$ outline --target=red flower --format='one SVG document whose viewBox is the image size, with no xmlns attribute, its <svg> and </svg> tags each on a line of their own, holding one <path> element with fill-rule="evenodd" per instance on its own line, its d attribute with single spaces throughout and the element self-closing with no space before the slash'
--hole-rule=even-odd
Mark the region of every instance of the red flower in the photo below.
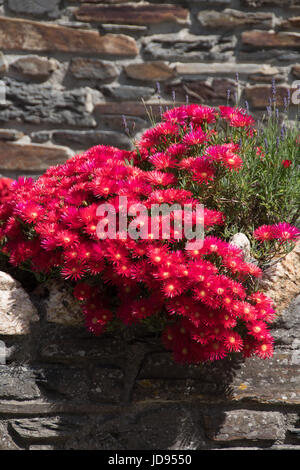
<svg viewBox="0 0 300 470">
<path fill-rule="evenodd" d="M 270 225 L 263 225 L 259 227 L 253 232 L 253 233 L 254 238 L 261 241 L 272 240 L 274 235 L 272 226 Z"/>
<path fill-rule="evenodd" d="M 193 130 L 193 129 L 183 137 L 182 141 L 186 146 L 189 145 L 200 145 L 207 141 L 208 137 L 206 133 L 203 132 L 201 128 L 196 129 L 198 130 Z"/>
<path fill-rule="evenodd" d="M 287 168 L 292 165 L 292 161 L 287 159 L 286 160 L 282 160 L 282 165 L 286 168 Z"/>
<path fill-rule="evenodd" d="M 82 301 L 87 299 L 91 297 L 92 295 L 92 289 L 90 285 L 82 282 L 77 284 L 73 292 L 73 294 L 78 300 Z"/>
<path fill-rule="evenodd" d="M 300 231 L 295 227 L 283 222 L 273 226 L 273 230 L 274 238 L 278 239 L 282 241 L 296 241 L 299 239 L 300 235 Z"/>
<path fill-rule="evenodd" d="M 7 178 L 4 177 L 0 178 L 0 202 L 2 203 L 10 198 L 13 194 L 10 190 L 11 185 L 13 182 L 14 181 L 10 178 Z"/>
<path fill-rule="evenodd" d="M 263 342 L 256 346 L 255 350 L 255 354 L 261 358 L 264 359 L 269 358 L 273 356 L 273 346 L 272 342 Z"/>
<path fill-rule="evenodd" d="M 243 346 L 243 341 L 239 334 L 238 334 L 234 332 L 226 332 L 224 336 L 224 345 L 228 352 L 229 351 L 233 351 L 237 352 L 242 350 Z"/>
</svg>

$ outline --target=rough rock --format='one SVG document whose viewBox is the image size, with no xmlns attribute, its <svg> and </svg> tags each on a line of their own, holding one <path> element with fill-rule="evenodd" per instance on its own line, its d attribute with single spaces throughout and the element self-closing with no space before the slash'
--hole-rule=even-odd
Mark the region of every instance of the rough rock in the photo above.
<svg viewBox="0 0 300 470">
<path fill-rule="evenodd" d="M 112 85 L 108 85 L 101 88 L 101 91 L 106 95 L 116 100 L 123 101 L 132 100 L 136 99 L 137 100 L 141 100 L 142 98 L 145 100 L 149 99 L 155 92 L 154 88 L 149 87 L 137 86 L 119 85 L 121 86 Z"/>
<path fill-rule="evenodd" d="M 64 439 L 74 432 L 75 419 L 71 417 L 66 417 L 62 418 L 53 416 L 55 417 L 39 418 L 29 418 L 14 420 L 10 422 L 13 429 L 21 439 L 40 440 L 46 441 L 53 438 L 60 439 Z M 80 420 L 79 417 L 76 421 L 76 429 L 80 428 Z"/>
<path fill-rule="evenodd" d="M 0 334 L 5 335 L 22 335 L 30 333 L 30 322 L 37 322 L 39 319 L 36 309 L 30 300 L 28 295 L 17 281 L 14 280 L 10 275 L 0 271 Z"/>
<path fill-rule="evenodd" d="M 19 450 L 19 448 L 15 443 L 11 437 L 8 431 L 6 422 L 0 422 L 0 451 L 13 450 Z"/>
<path fill-rule="evenodd" d="M 124 123 L 123 116 L 119 115 L 102 114 L 102 116 L 99 112 L 99 123 L 106 128 L 109 129 L 115 130 L 120 132 L 124 132 Z M 131 136 L 142 130 L 146 130 L 149 124 L 146 120 L 139 117 L 126 116 L 126 122 Z"/>
<path fill-rule="evenodd" d="M 73 152 L 69 149 L 67 147 L 51 145 L 40 145 L 32 143 L 23 143 L 19 142 L 2 142 L 0 148 L 0 168 L 5 170 L 38 171 L 46 170 L 50 166 L 64 163 L 69 157 L 73 156 Z"/>
<path fill-rule="evenodd" d="M 272 87 L 264 85 L 260 85 L 256 86 L 250 86 L 245 89 L 245 95 L 246 99 L 250 102 L 253 107 L 258 108 L 265 109 L 270 103 L 270 99 L 272 99 Z M 289 93 L 291 94 L 294 90 L 284 85 L 276 86 L 276 101 L 277 107 L 284 107 Z M 293 104 L 291 102 L 291 107 Z"/>
<path fill-rule="evenodd" d="M 297 50 L 297 46 L 290 49 L 278 48 L 270 48 L 261 46 L 256 48 L 241 48 L 237 53 L 237 57 L 239 61 L 244 62 L 263 62 L 266 64 L 277 64 L 279 63 L 285 66 L 290 65 L 291 62 L 296 63 L 299 59 L 299 54 Z"/>
<path fill-rule="evenodd" d="M 292 71 L 293 75 L 297 78 L 300 78 L 300 64 L 296 64 L 292 67 Z"/>
<path fill-rule="evenodd" d="M 64 130 L 55 130 L 52 134 L 53 141 L 60 144 L 68 145 L 73 148 L 78 149 L 85 149 L 91 147 L 95 145 L 110 145 L 124 149 L 131 149 L 131 142 L 129 138 L 123 133 L 105 130 L 80 131 Z"/>
<path fill-rule="evenodd" d="M 55 281 L 47 283 L 47 288 L 49 291 L 49 296 L 45 303 L 47 321 L 69 326 L 83 325 L 84 319 L 81 308 L 78 301 L 76 301 L 72 294 L 72 292 L 65 286 L 63 282 Z"/>
<path fill-rule="evenodd" d="M 270 440 L 274 441 L 284 436 L 282 431 L 284 422 L 283 417 L 279 412 L 265 412 L 245 410 L 234 410 L 232 411 L 225 411 L 221 418 L 219 413 L 204 416 L 204 421 L 208 437 L 215 441 L 221 441 L 223 442 L 245 440 L 255 441 L 260 440 Z"/>
<path fill-rule="evenodd" d="M 92 53 L 104 55 L 129 56 L 135 56 L 138 52 L 138 48 L 134 39 L 125 35 L 115 35 L 111 34 L 101 35 L 96 31 L 84 30 L 66 27 L 53 24 L 49 24 L 20 19 L 8 18 L 0 17 L 0 28 L 1 32 L 0 39 L 0 48 L 8 50 L 35 51 L 40 51 L 47 52 L 52 51 L 84 53 Z"/>
<path fill-rule="evenodd" d="M 125 72 L 127 76 L 133 79 L 145 81 L 162 81 L 170 79 L 174 76 L 174 70 L 165 63 L 161 61 L 153 61 L 155 62 L 140 63 L 136 63 L 125 66 Z"/>
<path fill-rule="evenodd" d="M 285 351 L 276 351 L 274 357 L 262 363 L 262 359 L 254 357 L 243 360 L 237 358 L 232 361 L 225 360 L 221 363 L 197 366 L 184 366 L 175 364 L 170 355 L 163 353 L 149 354 L 144 362 L 133 391 L 133 397 L 138 403 L 147 400 L 155 400 L 172 401 L 175 395 L 178 399 L 195 399 L 202 403 L 239 403 L 244 401 L 263 404 L 285 404 L 300 405 L 299 346 L 295 344 L 295 350 Z"/>
<path fill-rule="evenodd" d="M 282 5 L 282 1 L 280 0 L 242 0 L 242 4 L 245 6 L 250 7 L 270 7 L 277 6 L 281 7 Z M 284 4 L 285 8 L 297 6 L 299 7 L 300 5 L 300 1 L 298 0 L 285 0 Z"/>
<path fill-rule="evenodd" d="M 238 10 L 228 8 L 220 12 L 212 10 L 206 10 L 198 12 L 198 19 L 201 24 L 205 27 L 210 28 L 220 28 L 227 29 L 231 30 L 232 28 L 247 25 L 253 25 L 268 29 L 273 27 L 274 19 L 274 15 L 271 13 L 258 12 L 254 13 L 250 12 L 251 13 L 242 12 Z"/>
<path fill-rule="evenodd" d="M 230 75 L 234 77 L 238 72 L 239 76 L 247 76 L 251 74 L 269 74 L 278 73 L 278 67 L 271 67 L 270 65 L 242 64 L 230 63 L 229 61 L 226 65 L 226 69 L 224 69 L 224 64 L 222 63 L 205 64 L 197 63 L 182 63 L 178 62 L 176 65 L 176 72 L 180 75 L 184 76 L 193 75 L 200 75 L 207 76 L 217 74 L 217 75 L 226 76 Z"/>
<path fill-rule="evenodd" d="M 73 76 L 80 79 L 94 79 L 106 81 L 106 80 L 111 81 L 116 78 L 119 74 L 118 68 L 112 63 L 103 61 L 97 59 L 85 58 L 74 58 L 71 62 L 70 70 Z"/>
<path fill-rule="evenodd" d="M 31 81 L 35 81 L 40 82 L 49 79 L 52 74 L 56 69 L 58 65 L 57 61 L 53 59 L 49 59 L 37 56 L 26 56 L 18 59 L 10 65 L 10 70 L 14 72 Z"/>
<path fill-rule="evenodd" d="M 155 60 L 177 61 L 184 62 L 196 62 L 209 61 L 220 62 L 229 61 L 233 56 L 233 52 L 236 42 L 236 37 L 228 35 L 195 35 L 184 29 L 177 33 L 161 34 L 145 37 L 142 42 L 144 46 L 144 50 L 146 57 Z"/>
<path fill-rule="evenodd" d="M 60 16 L 60 10 L 59 8 L 61 3 L 60 0 L 28 0 L 25 2 L 22 0 L 8 0 L 7 3 L 8 8 L 13 12 L 17 14 L 21 14 L 30 15 L 37 17 L 45 16 L 50 19 L 54 19 Z"/>
<path fill-rule="evenodd" d="M 99 91 L 93 90 L 93 94 L 90 88 L 82 88 L 64 91 L 47 85 L 35 84 L 24 84 L 12 79 L 5 78 L 4 80 L 6 87 L 6 107 L 1 110 L 0 118 L 0 122 L 6 122 L 11 120 L 15 120 L 32 124 L 40 124 L 44 123 L 51 124 L 60 124 L 84 127 L 95 127 L 96 122 L 92 114 L 94 101 L 101 101 L 103 95 Z M 94 99 L 96 93 L 99 98 Z"/>
<path fill-rule="evenodd" d="M 257 83 L 270 83 L 270 82 L 273 78 L 277 83 L 285 81 L 285 76 L 276 66 L 272 66 L 268 64 L 264 64 L 258 71 L 253 73 L 249 74 L 249 78 L 252 82 Z"/>
<path fill-rule="evenodd" d="M 278 48 L 282 47 L 293 48 L 293 47 L 298 48 L 300 45 L 300 34 L 295 32 L 278 32 L 254 30 L 249 31 L 244 31 L 241 36 L 242 43 L 247 46 L 269 48 Z"/>
<path fill-rule="evenodd" d="M 34 372 L 30 368 L 23 366 L 15 366 L 17 367 L 10 366 L 6 366 L 0 365 L 0 400 L 32 400 L 40 397 L 41 395 L 40 391 L 36 383 L 36 377 Z"/>
<path fill-rule="evenodd" d="M 165 94 L 171 99 L 174 92 L 175 92 L 176 101 L 185 101 L 187 96 L 191 97 L 191 101 L 203 103 L 214 103 L 218 105 L 223 101 L 227 100 L 227 91 L 230 90 L 232 98 L 236 90 L 236 85 L 235 81 L 227 79 L 213 79 L 212 81 L 204 80 L 194 80 L 193 77 L 190 81 L 186 79 L 173 81 L 167 84 L 162 86 Z"/>
<path fill-rule="evenodd" d="M 130 8 L 126 5 L 118 5 L 114 6 L 104 5 L 96 5 L 87 3 L 82 5 L 79 9 L 75 11 L 75 16 L 77 20 L 104 23 L 109 23 L 143 25 L 148 25 L 169 22 L 183 24 L 188 23 L 189 14 L 188 10 L 176 5 L 168 4 L 154 4 L 144 3 L 130 4 Z"/>
<path fill-rule="evenodd" d="M 151 110 L 155 116 L 160 116 L 161 106 L 165 107 L 174 105 L 172 102 L 159 103 L 157 102 L 146 102 L 144 105 L 142 102 L 130 101 L 125 101 L 121 103 L 113 102 L 100 103 L 95 106 L 95 115 L 101 117 L 106 114 L 123 116 L 121 115 L 130 116 L 147 117 L 147 110 Z"/>
<path fill-rule="evenodd" d="M 277 312 L 281 314 L 295 296 L 300 293 L 300 242 L 297 242 L 296 246 L 291 252 L 281 259 L 277 261 L 265 270 L 261 285 L 265 293 L 273 299 L 275 303 Z"/>
<path fill-rule="evenodd" d="M 299 28 L 300 24 L 300 16 L 294 16 L 296 17 L 291 17 L 285 20 L 284 20 L 280 23 L 280 27 L 284 29 L 295 29 Z"/>
<path fill-rule="evenodd" d="M 24 136 L 23 132 L 14 130 L 15 129 L 0 129 L 0 140 L 3 141 L 15 141 L 23 137 Z"/>
</svg>

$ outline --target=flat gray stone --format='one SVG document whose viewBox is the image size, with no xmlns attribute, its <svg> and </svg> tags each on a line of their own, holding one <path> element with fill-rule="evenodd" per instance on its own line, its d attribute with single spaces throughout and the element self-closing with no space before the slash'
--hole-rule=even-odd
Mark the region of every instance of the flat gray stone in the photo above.
<svg viewBox="0 0 300 470">
<path fill-rule="evenodd" d="M 117 77 L 119 73 L 117 66 L 113 63 L 91 58 L 75 58 L 71 60 L 70 71 L 75 78 L 82 79 L 93 79 L 111 81 Z"/>
<path fill-rule="evenodd" d="M 227 411 L 204 416 L 204 421 L 207 435 L 211 439 L 215 441 L 227 442 L 244 440 L 248 441 L 267 440 L 275 441 L 284 437 L 284 418 L 282 414 L 278 412 L 274 412 L 254 411 L 245 409 L 241 410 Z"/>
<path fill-rule="evenodd" d="M 81 427 L 80 418 L 68 417 L 56 417 L 38 418 L 29 418 L 14 420 L 10 423 L 16 434 L 23 439 L 34 441 L 34 440 L 45 441 L 52 439 L 64 439 L 70 436 L 74 431 Z"/>
<path fill-rule="evenodd" d="M 250 13 L 232 9 L 228 8 L 222 11 L 204 10 L 200 11 L 197 16 L 199 21 L 204 27 L 208 28 L 212 28 L 218 31 L 218 28 L 231 30 L 233 28 L 246 25 L 254 25 L 260 28 L 266 28 L 271 29 L 274 25 L 274 14 L 266 12 L 250 12 Z"/>
<path fill-rule="evenodd" d="M 129 138 L 123 133 L 107 130 L 84 131 L 68 130 L 57 130 L 52 133 L 53 140 L 57 143 L 64 143 L 64 145 L 67 145 L 77 149 L 86 149 L 96 145 L 111 145 L 123 149 L 131 149 L 131 142 Z"/>
<path fill-rule="evenodd" d="M 96 122 L 92 115 L 94 96 L 96 92 L 100 100 L 102 95 L 99 91 L 93 90 L 93 94 L 89 88 L 82 88 L 64 91 L 56 89 L 50 86 L 38 84 L 24 84 L 12 79 L 4 78 L 3 80 L 6 85 L 6 95 L 7 107 L 1 111 L 0 122 L 6 122 L 12 120 L 33 124 L 61 124 L 84 127 L 96 127 Z"/>
<path fill-rule="evenodd" d="M 226 36 L 212 35 L 195 35 L 190 33 L 186 30 L 181 30 L 179 33 L 161 34 L 145 37 L 142 42 L 144 46 L 144 52 L 146 56 L 154 60 L 176 61 L 187 62 L 196 62 L 209 61 L 220 62 L 229 61 L 233 56 L 233 52 L 236 42 L 236 38 L 230 35 Z"/>
<path fill-rule="evenodd" d="M 0 422 L 0 451 L 13 450 L 18 450 L 20 449 L 15 443 L 11 437 L 8 431 L 6 422 Z"/>
<path fill-rule="evenodd" d="M 51 19 L 59 18 L 60 14 L 60 10 L 59 8 L 61 1 L 59 0 L 26 0 L 28 1 L 20 0 L 8 0 L 7 3 L 9 9 L 15 13 L 20 14 L 31 15 L 37 17 L 45 16 Z"/>
<path fill-rule="evenodd" d="M 41 395 L 39 388 L 36 384 L 36 375 L 30 368 L 18 366 L 16 367 L 0 365 L 0 399 L 9 400 L 29 400 L 35 399 L 40 397 Z"/>
<path fill-rule="evenodd" d="M 150 98 L 154 93 L 156 89 L 149 87 L 130 86 L 124 85 L 116 86 L 108 85 L 100 89 L 104 92 L 103 93 L 116 100 L 141 100 L 142 98 L 146 100 Z"/>
</svg>

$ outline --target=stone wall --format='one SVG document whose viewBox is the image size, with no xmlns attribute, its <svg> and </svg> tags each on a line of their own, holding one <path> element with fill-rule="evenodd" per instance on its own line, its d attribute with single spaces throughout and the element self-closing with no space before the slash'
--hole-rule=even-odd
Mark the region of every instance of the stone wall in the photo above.
<svg viewBox="0 0 300 470">
<path fill-rule="evenodd" d="M 22 280 L 23 287 L 8 274 L 0 272 L 0 408 L 0 449 L 48 449 L 151 450 L 236 449 L 300 449 L 300 243 L 297 248 L 265 275 L 265 289 L 268 293 L 283 290 L 290 295 L 290 300 L 277 298 L 280 314 L 272 329 L 275 340 L 275 354 L 271 360 L 252 358 L 244 360 L 238 355 L 233 359 L 197 366 L 175 364 L 156 335 L 142 328 L 127 328 L 119 333 L 95 337 L 85 331 L 78 310 L 64 284 L 54 283 L 36 286 L 30 276 L 22 277 L 17 271 L 11 272 Z"/>
<path fill-rule="evenodd" d="M 293 90 L 293 81 L 300 78 L 299 48 L 300 0 L 170 0 L 166 3 L 155 0 L 148 2 L 116 0 L 0 0 L 0 125 L 0 173 L 13 177 L 19 174 L 39 174 L 50 165 L 61 163 L 71 155 L 96 144 L 112 144 L 126 149 L 133 145 L 124 128 L 122 115 L 127 116 L 127 124 L 132 138 L 148 125 L 146 111 L 142 99 L 159 115 L 160 102 L 173 106 L 173 90 L 178 103 L 185 102 L 187 95 L 190 101 L 212 105 L 227 104 L 227 90 L 231 91 L 230 102 L 234 102 L 237 93 L 243 105 L 247 99 L 252 111 L 260 117 L 269 102 L 272 78 L 276 79 L 281 105 L 289 90 Z M 156 82 L 160 83 L 160 101 L 157 91 Z M 241 79 L 237 88 L 236 72 Z"/>
</svg>

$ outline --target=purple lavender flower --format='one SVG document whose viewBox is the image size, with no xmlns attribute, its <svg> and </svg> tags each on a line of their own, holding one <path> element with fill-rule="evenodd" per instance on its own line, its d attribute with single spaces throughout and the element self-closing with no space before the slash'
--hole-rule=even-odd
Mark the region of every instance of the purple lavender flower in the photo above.
<svg viewBox="0 0 300 470">
<path fill-rule="evenodd" d="M 274 78 L 272 78 L 272 101 L 275 102 L 276 100 L 276 96 L 277 92 L 276 87 L 276 82 Z"/>
</svg>

